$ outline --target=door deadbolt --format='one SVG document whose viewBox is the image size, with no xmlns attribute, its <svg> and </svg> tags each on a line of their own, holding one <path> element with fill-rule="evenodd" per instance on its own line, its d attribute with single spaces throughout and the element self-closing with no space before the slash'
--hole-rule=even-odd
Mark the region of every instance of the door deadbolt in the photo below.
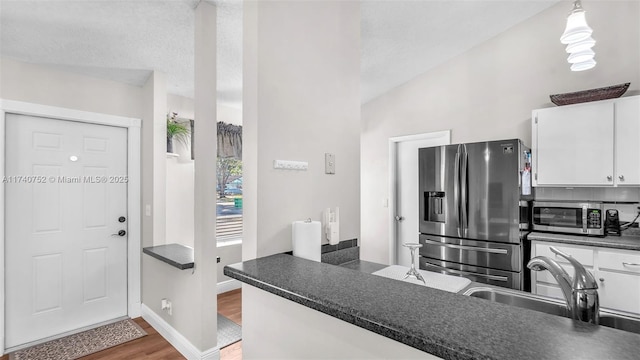
<svg viewBox="0 0 640 360">
<path fill-rule="evenodd" d="M 123 216 L 120 216 L 118 219 L 118 220 L 120 223 L 124 223 L 126 220 L 127 219 Z"/>
<path fill-rule="evenodd" d="M 395 218 L 397 221 L 403 221 L 405 218 L 402 216 L 397 215 Z"/>
</svg>

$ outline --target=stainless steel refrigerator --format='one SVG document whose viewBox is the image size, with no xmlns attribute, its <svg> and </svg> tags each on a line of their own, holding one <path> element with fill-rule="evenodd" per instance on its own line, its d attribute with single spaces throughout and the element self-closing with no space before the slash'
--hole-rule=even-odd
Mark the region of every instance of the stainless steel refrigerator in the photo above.
<svg viewBox="0 0 640 360">
<path fill-rule="evenodd" d="M 532 198 L 530 167 L 530 149 L 517 139 L 506 140 L 452 145 L 419 149 L 419 197 L 420 201 L 419 242 L 424 245 L 420 250 L 419 264 L 421 269 L 469 278 L 473 281 L 517 289 L 524 289 L 523 252 L 523 238 L 529 231 L 529 202 Z"/>
</svg>

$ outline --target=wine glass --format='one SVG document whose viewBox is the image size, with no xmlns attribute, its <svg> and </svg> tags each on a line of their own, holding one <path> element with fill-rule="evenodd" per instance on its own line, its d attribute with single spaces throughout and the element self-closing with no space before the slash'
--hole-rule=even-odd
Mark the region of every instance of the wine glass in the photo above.
<svg viewBox="0 0 640 360">
<path fill-rule="evenodd" d="M 406 243 L 402 245 L 410 249 L 411 253 L 411 266 L 409 270 L 406 274 L 403 280 L 412 277 L 423 282 L 426 286 L 426 282 L 420 273 L 416 270 L 415 263 L 415 250 L 422 247 L 423 245 L 419 243 Z"/>
</svg>

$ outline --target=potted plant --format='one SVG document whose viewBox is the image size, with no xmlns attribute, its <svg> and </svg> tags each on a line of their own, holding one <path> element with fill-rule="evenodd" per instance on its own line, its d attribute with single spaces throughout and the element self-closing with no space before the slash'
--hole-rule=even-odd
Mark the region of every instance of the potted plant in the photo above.
<svg viewBox="0 0 640 360">
<path fill-rule="evenodd" d="M 177 117 L 177 113 L 173 112 L 167 115 L 167 152 L 172 154 L 173 150 L 173 140 L 174 138 L 178 141 L 186 145 L 189 141 L 190 137 L 190 128 L 189 123 L 179 122 Z"/>
</svg>

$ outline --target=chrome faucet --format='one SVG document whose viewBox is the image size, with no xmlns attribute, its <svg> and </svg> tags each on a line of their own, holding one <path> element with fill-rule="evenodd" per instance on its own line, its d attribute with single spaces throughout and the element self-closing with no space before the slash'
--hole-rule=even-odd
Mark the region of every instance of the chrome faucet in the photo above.
<svg viewBox="0 0 640 360">
<path fill-rule="evenodd" d="M 565 298 L 571 318 L 595 324 L 599 323 L 599 299 L 597 290 L 598 286 L 592 274 L 581 264 L 571 256 L 553 247 L 550 247 L 551 251 L 557 255 L 566 259 L 575 268 L 575 274 L 573 280 L 566 271 L 554 260 L 544 256 L 538 256 L 530 260 L 526 266 L 532 270 L 537 271 L 548 270 L 553 276 L 559 284 Z"/>
</svg>

